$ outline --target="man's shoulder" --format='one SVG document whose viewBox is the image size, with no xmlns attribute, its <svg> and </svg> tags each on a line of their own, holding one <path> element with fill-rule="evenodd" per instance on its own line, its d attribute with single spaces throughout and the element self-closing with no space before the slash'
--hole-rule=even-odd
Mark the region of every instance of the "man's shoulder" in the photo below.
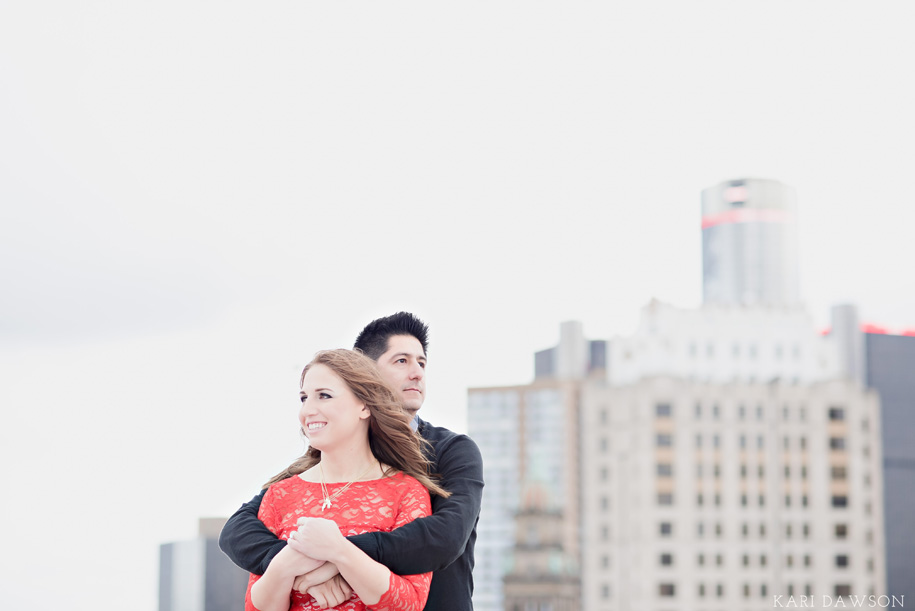
<svg viewBox="0 0 915 611">
<path fill-rule="evenodd" d="M 447 428 L 433 425 L 426 421 L 419 419 L 418 431 L 421 437 L 430 443 L 436 456 L 441 457 L 442 452 L 447 452 L 452 450 L 457 451 L 479 453 L 477 445 L 468 435 L 455 432 Z"/>
</svg>

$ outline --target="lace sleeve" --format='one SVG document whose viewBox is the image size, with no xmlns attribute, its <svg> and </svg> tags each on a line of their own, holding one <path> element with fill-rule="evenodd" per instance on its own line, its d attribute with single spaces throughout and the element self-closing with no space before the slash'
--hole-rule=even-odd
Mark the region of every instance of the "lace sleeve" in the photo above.
<svg viewBox="0 0 915 611">
<path fill-rule="evenodd" d="M 367 607 L 373 611 L 422 611 L 427 600 L 432 576 L 430 572 L 416 575 L 400 576 L 391 573 L 389 580 L 389 587 L 378 603 Z M 409 477 L 409 489 L 401 499 L 395 522 L 398 527 L 431 514 L 431 503 L 428 491 L 417 481 Z"/>
</svg>

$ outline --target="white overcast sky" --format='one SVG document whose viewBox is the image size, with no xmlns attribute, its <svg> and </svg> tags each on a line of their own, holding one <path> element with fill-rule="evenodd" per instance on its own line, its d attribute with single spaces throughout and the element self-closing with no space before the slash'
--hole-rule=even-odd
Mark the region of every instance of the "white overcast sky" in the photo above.
<svg viewBox="0 0 915 611">
<path fill-rule="evenodd" d="M 535 351 L 555 344 L 561 320 L 579 319 L 591 339 L 632 333 L 641 307 L 653 297 L 688 308 L 701 302 L 700 191 L 723 180 L 747 176 L 777 179 L 798 189 L 801 287 L 814 321 L 825 326 L 833 303 L 855 302 L 867 320 L 893 328 L 915 327 L 912 171 L 915 163 L 912 2 L 734 1 L 621 2 L 5 2 L 0 7 L 0 468 L 4 533 L 0 583 L 6 609 L 39 610 L 62 605 L 71 611 L 156 610 L 158 543 L 194 537 L 199 516 L 228 515 L 301 450 L 295 417 L 297 373 L 317 349 L 349 345 L 365 321 L 405 308 L 432 324 L 426 419 L 465 431 L 466 387 L 528 382 Z"/>
</svg>

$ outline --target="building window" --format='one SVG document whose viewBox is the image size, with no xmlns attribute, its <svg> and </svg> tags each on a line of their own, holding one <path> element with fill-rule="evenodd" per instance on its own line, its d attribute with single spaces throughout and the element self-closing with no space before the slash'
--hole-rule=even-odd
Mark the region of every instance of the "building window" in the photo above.
<svg viewBox="0 0 915 611">
<path fill-rule="evenodd" d="M 659 561 L 661 566 L 669 566 L 673 565 L 673 558 L 672 554 L 668 553 L 661 553 Z"/>
<path fill-rule="evenodd" d="M 657 463 L 657 475 L 661 477 L 668 477 L 672 476 L 672 463 Z"/>
<path fill-rule="evenodd" d="M 661 536 L 671 536 L 672 532 L 672 523 L 668 522 L 661 522 L 659 525 L 659 532 Z"/>
<path fill-rule="evenodd" d="M 807 469 L 806 465 L 802 465 L 801 468 L 801 478 L 803 479 L 807 479 Z"/>
<path fill-rule="evenodd" d="M 843 539 L 847 538 L 848 533 L 848 529 L 847 524 L 841 523 L 839 524 L 835 524 L 834 531 L 836 539 Z"/>
<path fill-rule="evenodd" d="M 758 477 L 760 478 L 764 478 L 765 476 L 765 469 L 763 465 L 758 465 L 757 471 L 758 473 Z"/>
<path fill-rule="evenodd" d="M 609 498 L 603 495 L 600 499 L 600 507 L 602 511 L 606 511 L 609 510 Z"/>
<path fill-rule="evenodd" d="M 702 414 L 702 408 L 701 403 L 696 403 L 695 406 L 695 417 L 697 418 L 701 418 Z"/>
<path fill-rule="evenodd" d="M 808 505 L 808 498 L 806 494 L 801 496 L 801 503 L 803 507 L 807 507 Z"/>
<path fill-rule="evenodd" d="M 723 566 L 724 562 L 723 555 L 721 554 L 717 554 L 716 557 L 716 566 Z"/>
<path fill-rule="evenodd" d="M 766 527 L 765 523 L 760 523 L 759 528 L 759 535 L 761 538 L 765 538 L 766 534 Z"/>
<path fill-rule="evenodd" d="M 758 506 L 760 507 L 764 507 L 765 505 L 765 496 L 761 494 L 758 497 Z"/>
<path fill-rule="evenodd" d="M 672 493 L 660 493 L 657 495 L 658 505 L 669 506 L 673 504 L 673 497 Z"/>
<path fill-rule="evenodd" d="M 785 525 L 785 535 L 786 539 L 790 539 L 792 535 L 792 526 L 790 523 Z"/>
<path fill-rule="evenodd" d="M 748 535 L 749 528 L 747 523 L 743 523 L 741 526 L 741 534 L 745 539 Z"/>
<path fill-rule="evenodd" d="M 718 507 L 722 506 L 721 505 L 721 495 L 719 494 L 715 494 L 714 497 L 714 505 Z"/>
<path fill-rule="evenodd" d="M 765 567 L 767 563 L 767 558 L 765 554 L 761 554 L 759 559 L 759 563 L 761 567 Z"/>
<path fill-rule="evenodd" d="M 804 556 L 804 566 L 809 568 L 812 564 L 812 557 L 808 554 Z"/>
<path fill-rule="evenodd" d="M 749 584 L 745 583 L 744 585 L 743 583 L 743 594 L 744 598 L 749 598 L 751 594 L 751 589 Z"/>
<path fill-rule="evenodd" d="M 609 599 L 610 597 L 610 586 L 607 584 L 603 584 L 601 590 L 601 594 L 603 599 Z"/>
<path fill-rule="evenodd" d="M 810 530 L 809 525 L 808 523 L 804 523 L 802 527 L 802 532 L 803 536 L 805 539 L 809 538 Z M 806 499 L 806 495 L 804 498 Z"/>
<path fill-rule="evenodd" d="M 836 584 L 834 587 L 834 596 L 842 596 L 846 597 L 851 595 L 851 586 L 848 584 Z"/>
<path fill-rule="evenodd" d="M 698 493 L 696 498 L 696 502 L 698 506 L 702 506 L 704 498 L 702 493 Z"/>
<path fill-rule="evenodd" d="M 785 507 L 790 507 L 791 505 L 791 496 L 789 495 L 785 495 L 784 499 Z"/>
<path fill-rule="evenodd" d="M 698 586 L 698 595 L 700 598 L 704 598 L 706 594 L 705 584 L 701 582 Z"/>
<path fill-rule="evenodd" d="M 695 437 L 695 447 L 697 448 L 701 448 L 702 446 L 702 438 L 701 434 L 697 434 Z"/>
<path fill-rule="evenodd" d="M 742 557 L 742 563 L 744 567 L 748 567 L 749 565 L 749 555 L 747 554 L 743 554 Z"/>
<path fill-rule="evenodd" d="M 844 508 L 848 506 L 848 500 L 847 496 L 843 495 L 832 495 L 832 507 L 837 508 Z"/>
<path fill-rule="evenodd" d="M 656 445 L 659 447 L 672 447 L 672 435 L 668 434 L 657 434 L 656 439 Z"/>
<path fill-rule="evenodd" d="M 704 554 L 701 553 L 697 555 L 697 562 L 698 566 L 704 566 L 704 563 L 705 559 Z"/>
<path fill-rule="evenodd" d="M 716 434 L 713 437 L 713 447 L 716 448 L 720 448 L 720 435 Z"/>
<path fill-rule="evenodd" d="M 747 465 L 743 462 L 740 467 L 740 477 L 744 480 L 747 476 Z"/>
<path fill-rule="evenodd" d="M 841 451 L 845 449 L 845 438 L 841 437 L 831 437 L 829 441 L 829 445 L 831 450 Z"/>
<path fill-rule="evenodd" d="M 697 537 L 701 539 L 704 535 L 704 523 L 698 521 L 697 526 Z"/>
<path fill-rule="evenodd" d="M 761 449 L 760 450 L 764 449 L 764 437 L 760 435 L 761 436 L 757 436 L 757 449 Z"/>
<path fill-rule="evenodd" d="M 720 583 L 716 585 L 716 596 L 721 599 L 724 595 L 724 588 L 723 584 Z"/>
<path fill-rule="evenodd" d="M 767 595 L 767 584 L 764 583 L 760 585 L 760 597 L 765 598 Z"/>
<path fill-rule="evenodd" d="M 671 405 L 668 403 L 660 403 L 656 405 L 656 410 L 655 410 L 657 418 L 670 418 L 672 414 Z"/>
<path fill-rule="evenodd" d="M 764 412 L 763 408 L 760 404 L 756 409 L 756 418 L 759 422 L 763 420 Z"/>
<path fill-rule="evenodd" d="M 671 597 L 675 596 L 675 585 L 670 583 L 663 583 L 659 585 L 659 596 L 664 597 Z"/>
<path fill-rule="evenodd" d="M 842 466 L 831 466 L 831 480 L 845 480 L 847 477 L 847 472 L 846 467 Z"/>
<path fill-rule="evenodd" d="M 716 404 L 717 405 L 713 405 L 712 409 L 713 419 L 718 420 L 720 417 L 720 409 L 718 405 Z"/>
<path fill-rule="evenodd" d="M 784 476 L 785 478 L 789 478 L 790 476 L 790 467 L 789 465 L 785 465 L 784 468 Z"/>
<path fill-rule="evenodd" d="M 835 564 L 837 568 L 847 568 L 849 565 L 849 559 L 848 555 L 844 554 L 840 554 L 835 556 Z"/>
<path fill-rule="evenodd" d="M 845 413 L 843 408 L 839 407 L 831 407 L 828 411 L 829 420 L 834 421 L 843 421 L 845 418 Z"/>
<path fill-rule="evenodd" d="M 745 420 L 746 416 L 746 409 L 744 405 L 740 405 L 738 408 L 738 417 L 740 421 Z"/>
<path fill-rule="evenodd" d="M 746 448 L 746 436 L 742 434 L 739 437 L 739 447 L 742 449 Z"/>
<path fill-rule="evenodd" d="M 793 556 L 789 553 L 786 557 L 786 567 L 790 568 L 791 567 L 793 566 Z"/>
<path fill-rule="evenodd" d="M 715 526 L 715 534 L 718 539 L 722 536 L 723 531 L 721 523 L 716 523 Z"/>
<path fill-rule="evenodd" d="M 696 467 L 696 472 L 697 478 L 701 479 L 703 476 L 703 465 L 701 464 L 697 464 Z"/>
</svg>

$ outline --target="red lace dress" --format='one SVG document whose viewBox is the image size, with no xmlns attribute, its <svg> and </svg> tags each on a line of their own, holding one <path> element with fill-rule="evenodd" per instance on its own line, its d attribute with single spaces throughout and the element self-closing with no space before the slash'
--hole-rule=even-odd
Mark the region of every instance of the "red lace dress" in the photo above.
<svg viewBox="0 0 915 611">
<path fill-rule="evenodd" d="M 413 477 L 400 473 L 374 481 L 357 482 L 333 501 L 333 505 L 322 512 L 321 484 L 304 481 L 297 475 L 273 484 L 264 495 L 258 514 L 259 519 L 281 539 L 286 540 L 296 528 L 299 517 L 315 517 L 334 520 L 345 537 L 375 530 L 388 532 L 415 519 L 431 515 L 431 504 L 428 491 Z M 333 609 L 352 611 L 417 611 L 423 609 L 428 595 L 432 572 L 417 575 L 401 576 L 391 574 L 388 590 L 376 605 L 366 606 L 354 592 L 350 599 Z M 294 592 L 291 598 L 290 611 L 310 611 L 319 609 L 313 597 Z M 261 577 L 251 574 L 246 597 L 246 611 L 257 611 L 251 601 L 251 586 Z M 346 484 L 335 483 L 326 485 L 330 495 Z"/>
</svg>

